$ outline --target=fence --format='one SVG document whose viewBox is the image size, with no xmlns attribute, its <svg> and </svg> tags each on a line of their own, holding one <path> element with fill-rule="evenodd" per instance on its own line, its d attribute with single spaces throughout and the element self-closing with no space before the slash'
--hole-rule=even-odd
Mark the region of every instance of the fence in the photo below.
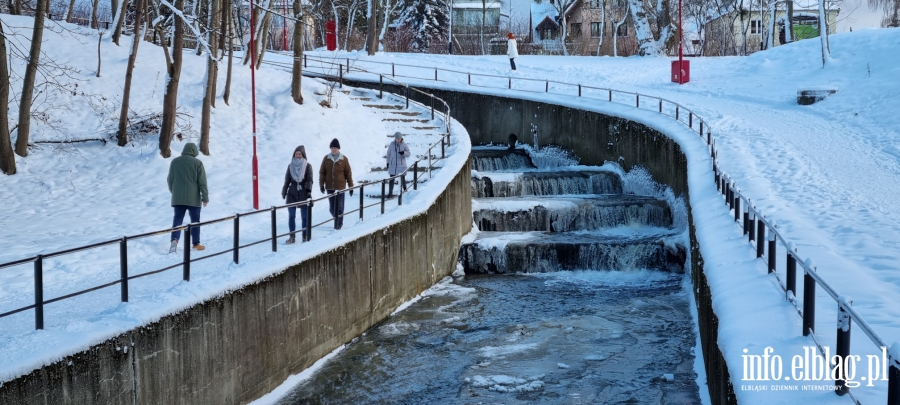
<svg viewBox="0 0 900 405">
<path fill-rule="evenodd" d="M 34 304 L 0 313 L 1 318 L 34 309 L 35 321 L 35 329 L 44 329 L 44 306 L 53 303 L 116 285 L 120 286 L 120 302 L 129 302 L 129 281 L 181 267 L 183 281 L 190 281 L 192 263 L 218 256 L 231 252 L 233 262 L 238 265 L 241 249 L 271 241 L 271 248 L 273 252 L 277 251 L 277 240 L 292 233 L 277 234 L 277 211 L 289 208 L 296 208 L 306 210 L 308 220 L 305 229 L 300 230 L 312 238 L 312 229 L 333 222 L 337 225 L 338 217 L 313 224 L 312 208 L 314 204 L 339 194 L 343 195 L 358 190 L 359 200 L 359 208 L 344 213 L 340 218 L 358 213 L 360 221 L 364 219 L 365 209 L 380 206 L 380 214 L 384 214 L 387 202 L 385 190 L 386 185 L 407 174 L 412 171 L 412 182 L 405 187 L 401 181 L 397 201 L 398 205 L 403 205 L 403 195 L 411 186 L 415 191 L 418 187 L 420 170 L 430 176 L 437 162 L 446 158 L 446 152 L 451 140 L 449 105 L 443 100 L 423 91 L 407 86 L 406 108 L 410 104 L 408 93 L 410 89 L 431 96 L 432 102 L 430 107 L 433 120 L 435 116 L 435 99 L 438 103 L 438 112 L 442 115 L 444 127 L 440 140 L 433 143 L 427 148 L 426 156 L 416 161 L 405 171 L 379 181 L 363 183 L 347 189 L 338 191 L 332 195 L 306 201 L 236 214 L 232 216 L 136 235 L 128 236 L 50 253 L 39 254 L 35 256 L 0 264 L 0 269 L 16 266 L 33 262 L 34 272 Z M 119 278 L 109 282 L 65 295 L 49 299 L 44 299 L 43 265 L 45 260 L 74 253 L 118 244 L 120 274 Z M 183 258 L 181 262 L 166 267 L 137 274 L 129 274 L 128 247 L 129 241 L 167 234 L 174 231 L 184 231 Z M 233 246 L 228 249 L 192 258 L 190 230 L 195 227 L 207 226 L 230 221 L 233 223 Z M 243 244 L 240 237 L 240 219 L 268 213 L 271 217 L 271 237 Z M 381 192 L 379 201 L 366 205 L 364 200 L 366 188 L 378 187 L 379 183 Z M 435 155 L 437 146 L 440 145 L 440 158 Z M 420 103 L 413 102 L 423 108 L 428 108 Z M 326 77 L 337 78 L 326 75 L 318 75 Z M 385 97 L 382 92 L 378 98 Z"/>
<path fill-rule="evenodd" d="M 638 108 L 655 110 L 686 125 L 708 145 L 717 189 L 723 194 L 725 202 L 734 213 L 735 222 L 743 220 L 744 234 L 748 235 L 748 241 L 756 244 L 757 257 L 766 259 L 769 272 L 773 274 L 802 319 L 802 336 L 812 336 L 821 354 L 825 357 L 825 353 L 815 334 L 815 292 L 818 285 L 836 302 L 838 315 L 836 354 L 845 359 L 850 355 L 850 339 L 851 325 L 854 321 L 879 351 L 888 348 L 883 339 L 876 334 L 862 316 L 854 310 L 851 303 L 816 273 L 816 267 L 810 259 L 804 260 L 800 257 L 794 244 L 778 233 L 776 221 L 765 217 L 755 206 L 751 206 L 749 197 L 741 194 L 734 181 L 718 166 L 718 154 L 710 126 L 690 109 L 663 98 L 638 93 L 557 81 L 491 75 L 395 63 L 355 60 L 353 68 L 354 80 L 365 80 L 376 74 L 382 82 L 385 76 L 441 82 L 465 82 L 471 87 L 502 88 L 530 92 L 539 92 L 570 96 L 598 98 L 607 101 L 630 105 Z M 900 405 L 900 359 L 896 358 L 896 349 L 888 354 L 889 365 L 887 405 Z M 835 392 L 839 395 L 849 394 L 854 403 L 859 403 L 844 379 L 835 379 Z M 321 68 L 327 66 L 329 60 L 304 56 L 304 67 Z M 784 250 L 784 281 L 778 276 L 778 242 Z M 798 290 L 796 280 L 798 262 L 803 272 L 802 301 L 797 299 Z M 847 377 L 848 365 L 843 363 L 841 377 Z M 363 69 L 364 64 L 376 66 L 375 68 Z M 351 65 L 347 58 L 347 75 Z M 741 210 L 742 200 L 745 208 Z"/>
</svg>

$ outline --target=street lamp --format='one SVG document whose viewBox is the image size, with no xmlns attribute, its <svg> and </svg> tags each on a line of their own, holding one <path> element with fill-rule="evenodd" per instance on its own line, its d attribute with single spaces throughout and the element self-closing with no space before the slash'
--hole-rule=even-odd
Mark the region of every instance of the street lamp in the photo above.
<svg viewBox="0 0 900 405">
<path fill-rule="evenodd" d="M 259 210 L 258 183 L 258 170 L 256 124 L 255 84 L 255 52 L 254 33 L 255 13 L 254 0 L 250 0 L 250 49 L 251 89 L 252 121 L 253 146 L 252 165 L 252 178 L 253 208 Z"/>
</svg>

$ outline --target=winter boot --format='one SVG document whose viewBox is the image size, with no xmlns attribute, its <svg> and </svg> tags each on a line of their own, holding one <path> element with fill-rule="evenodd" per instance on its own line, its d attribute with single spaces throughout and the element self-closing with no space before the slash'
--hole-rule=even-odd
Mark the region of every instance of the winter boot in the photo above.
<svg viewBox="0 0 900 405">
<path fill-rule="evenodd" d="M 176 253 L 178 244 L 178 240 L 172 240 L 170 246 L 169 253 L 171 254 Z"/>
<path fill-rule="evenodd" d="M 205 246 L 199 243 L 195 243 L 197 244 L 193 244 L 193 249 L 197 251 L 201 251 L 205 250 Z"/>
<path fill-rule="evenodd" d="M 295 235 L 293 234 L 291 234 L 286 242 L 286 244 L 294 244 L 295 242 Z"/>
</svg>

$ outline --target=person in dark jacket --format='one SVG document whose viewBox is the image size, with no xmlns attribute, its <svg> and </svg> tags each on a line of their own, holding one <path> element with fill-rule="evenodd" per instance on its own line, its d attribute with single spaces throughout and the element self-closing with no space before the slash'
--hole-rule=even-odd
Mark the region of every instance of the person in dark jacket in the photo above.
<svg viewBox="0 0 900 405">
<path fill-rule="evenodd" d="M 209 201 L 205 169 L 203 163 L 195 157 L 199 154 L 196 144 L 187 142 L 180 156 L 172 160 L 167 177 L 168 188 L 172 195 L 171 204 L 174 209 L 173 228 L 182 225 L 186 210 L 190 216 L 191 223 L 199 222 L 201 207 L 205 207 Z M 203 250 L 206 248 L 200 242 L 200 227 L 191 227 L 191 241 L 195 250 Z M 173 231 L 171 236 L 170 254 L 176 251 L 181 231 Z"/>
<path fill-rule="evenodd" d="M 336 138 L 331 141 L 330 145 L 331 153 L 325 156 L 320 167 L 319 176 L 320 192 L 329 194 L 329 207 L 332 217 L 335 218 L 335 229 L 341 229 L 343 224 L 343 217 L 345 197 L 343 193 L 337 193 L 338 191 L 343 190 L 348 187 L 353 187 L 352 171 L 347 157 L 340 153 L 340 143 Z M 354 195 L 352 188 L 349 192 L 350 196 Z"/>
<path fill-rule="evenodd" d="M 313 181 L 313 170 L 307 159 L 304 145 L 299 145 L 294 151 L 292 159 L 287 169 L 284 182 L 281 193 L 282 198 L 286 198 L 286 204 L 291 204 L 308 200 L 311 196 Z M 309 240 L 309 233 L 307 232 L 308 220 L 308 210 L 312 207 L 311 203 L 308 205 L 300 205 L 302 236 L 302 241 L 305 242 Z M 291 244 L 295 243 L 296 215 L 297 206 L 288 207 L 290 236 L 286 243 Z"/>
<path fill-rule="evenodd" d="M 389 144 L 386 157 L 389 176 L 394 176 L 402 173 L 401 180 L 401 190 L 406 190 L 406 171 L 408 167 L 405 159 L 411 155 L 408 145 L 403 142 L 403 138 L 401 132 L 395 132 L 394 137 L 394 141 Z M 389 184 L 389 196 L 393 196 L 394 182 L 392 179 Z"/>
</svg>

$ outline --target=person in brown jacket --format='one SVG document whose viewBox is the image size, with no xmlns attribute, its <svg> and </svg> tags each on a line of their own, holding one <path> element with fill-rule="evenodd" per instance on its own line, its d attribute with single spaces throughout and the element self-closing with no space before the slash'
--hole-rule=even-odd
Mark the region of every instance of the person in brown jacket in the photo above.
<svg viewBox="0 0 900 405">
<path fill-rule="evenodd" d="M 319 178 L 320 192 L 329 194 L 329 207 L 332 217 L 336 218 L 335 223 L 335 229 L 341 229 L 343 224 L 343 217 L 345 202 L 345 197 L 344 193 L 335 193 L 338 191 L 343 190 L 347 187 L 353 187 L 352 171 L 347 157 L 340 153 L 340 143 L 336 138 L 331 141 L 330 145 L 331 153 L 326 155 L 323 159 L 319 172 Z M 350 196 L 353 196 L 353 189 L 349 190 Z"/>
</svg>

